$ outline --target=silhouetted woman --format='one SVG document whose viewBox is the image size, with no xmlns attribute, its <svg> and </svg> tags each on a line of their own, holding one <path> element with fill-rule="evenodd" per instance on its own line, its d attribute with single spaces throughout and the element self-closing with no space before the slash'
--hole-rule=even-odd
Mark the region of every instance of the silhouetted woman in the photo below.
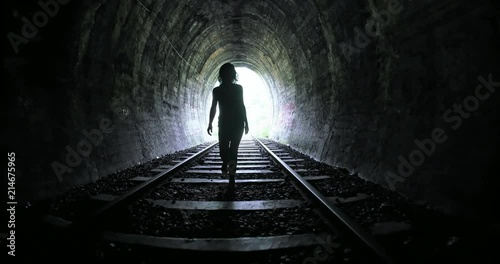
<svg viewBox="0 0 500 264">
<path fill-rule="evenodd" d="M 210 111 L 210 119 L 207 131 L 211 136 L 212 128 L 212 123 L 215 116 L 217 103 L 219 104 L 219 119 L 218 123 L 219 131 L 219 142 L 220 154 L 222 161 L 222 165 L 221 169 L 224 176 L 229 171 L 229 178 L 230 182 L 234 183 L 234 177 L 236 170 L 238 149 L 243 133 L 243 129 L 247 135 L 249 129 L 243 97 L 243 89 L 241 85 L 235 84 L 237 80 L 236 72 L 234 66 L 230 63 L 226 63 L 220 67 L 218 79 L 221 85 L 213 89 L 212 105 Z"/>
</svg>

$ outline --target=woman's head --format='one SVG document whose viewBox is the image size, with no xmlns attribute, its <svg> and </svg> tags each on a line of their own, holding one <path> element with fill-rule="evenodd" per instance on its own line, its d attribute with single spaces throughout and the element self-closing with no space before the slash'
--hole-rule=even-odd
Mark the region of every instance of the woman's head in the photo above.
<svg viewBox="0 0 500 264">
<path fill-rule="evenodd" d="M 235 67 L 230 63 L 226 63 L 222 65 L 219 71 L 218 81 L 221 83 L 232 83 L 236 81 L 237 81 L 237 74 L 235 70 Z"/>
</svg>

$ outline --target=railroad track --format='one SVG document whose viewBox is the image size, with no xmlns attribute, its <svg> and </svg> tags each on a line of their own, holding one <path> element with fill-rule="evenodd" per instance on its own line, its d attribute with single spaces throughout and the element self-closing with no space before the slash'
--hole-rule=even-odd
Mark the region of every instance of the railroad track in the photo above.
<svg viewBox="0 0 500 264">
<path fill-rule="evenodd" d="M 46 217 L 48 221 L 63 228 L 62 238 L 58 238 L 70 251 L 85 249 L 94 257 L 100 255 L 124 256 L 132 258 L 154 249 L 160 257 L 169 252 L 168 259 L 181 258 L 184 262 L 204 260 L 212 258 L 220 263 L 228 261 L 244 263 L 327 263 L 334 262 L 363 263 L 388 263 L 392 262 L 383 248 L 353 220 L 340 210 L 336 205 L 354 202 L 367 198 L 362 194 L 354 194 L 348 197 L 323 194 L 313 186 L 332 179 L 318 170 L 308 168 L 303 159 L 294 158 L 287 150 L 272 142 L 255 139 L 241 141 L 238 156 L 238 166 L 235 186 L 228 184 L 228 179 L 221 176 L 219 150 L 216 143 L 202 145 L 190 153 L 152 169 L 149 177 L 138 176 L 118 183 L 124 186 L 112 189 L 121 191 L 95 193 L 82 207 L 87 209 L 71 221 L 52 216 Z"/>
</svg>

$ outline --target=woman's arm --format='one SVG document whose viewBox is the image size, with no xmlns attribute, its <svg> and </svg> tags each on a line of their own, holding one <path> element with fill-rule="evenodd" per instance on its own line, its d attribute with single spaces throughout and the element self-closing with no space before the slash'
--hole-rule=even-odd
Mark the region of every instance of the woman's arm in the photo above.
<svg viewBox="0 0 500 264">
<path fill-rule="evenodd" d="M 212 131 L 212 123 L 216 113 L 217 99 L 215 94 L 215 90 L 214 88 L 212 95 L 212 105 L 210 111 L 209 120 L 209 124 L 207 130 L 208 134 L 211 135 Z"/>
</svg>

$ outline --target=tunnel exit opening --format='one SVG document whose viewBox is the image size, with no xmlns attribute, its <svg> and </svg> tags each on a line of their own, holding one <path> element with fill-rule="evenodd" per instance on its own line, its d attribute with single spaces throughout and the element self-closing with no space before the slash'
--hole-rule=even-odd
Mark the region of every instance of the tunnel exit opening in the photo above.
<svg viewBox="0 0 500 264">
<path fill-rule="evenodd" d="M 243 88 L 244 101 L 247 113 L 247 117 L 249 125 L 249 135 L 266 138 L 269 136 L 269 132 L 273 116 L 273 110 L 270 90 L 268 86 L 261 76 L 252 70 L 246 67 L 236 67 L 235 69 L 238 75 L 238 79 L 237 84 L 240 84 Z M 214 134 L 218 135 L 218 130 L 215 124 L 214 127 Z M 218 80 L 213 87 L 219 86 Z M 217 120 L 218 112 L 217 108 L 216 120 Z M 211 98 L 207 101 L 211 103 Z"/>
</svg>

